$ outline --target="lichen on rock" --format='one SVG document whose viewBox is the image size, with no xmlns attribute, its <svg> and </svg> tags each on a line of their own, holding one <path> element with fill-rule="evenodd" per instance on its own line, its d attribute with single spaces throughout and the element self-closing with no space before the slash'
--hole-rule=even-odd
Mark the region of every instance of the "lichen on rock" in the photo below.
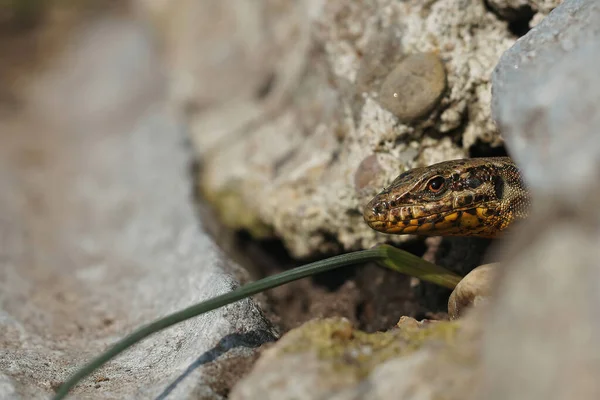
<svg viewBox="0 0 600 400">
<path fill-rule="evenodd" d="M 346 319 L 332 318 L 322 320 L 313 320 L 287 333 L 275 345 L 264 351 L 251 372 L 234 387 L 230 399 L 241 400 L 258 398 L 271 399 L 317 399 L 332 398 L 351 399 L 358 394 L 363 393 L 364 398 L 372 398 L 364 392 L 377 391 L 379 387 L 370 385 L 369 381 L 379 379 L 376 377 L 382 367 L 390 367 L 399 362 L 413 364 L 416 372 L 432 360 L 430 349 L 448 347 L 448 354 L 452 352 L 461 329 L 457 322 L 419 322 L 411 318 L 403 318 L 396 329 L 386 332 L 367 333 L 354 329 Z"/>
</svg>

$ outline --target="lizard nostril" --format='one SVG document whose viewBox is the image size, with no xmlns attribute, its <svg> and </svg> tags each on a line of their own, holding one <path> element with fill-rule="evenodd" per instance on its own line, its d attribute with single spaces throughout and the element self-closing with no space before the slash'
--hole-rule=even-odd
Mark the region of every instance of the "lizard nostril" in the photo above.
<svg viewBox="0 0 600 400">
<path fill-rule="evenodd" d="M 373 207 L 374 214 L 381 214 L 385 212 L 389 209 L 389 206 L 387 202 L 383 201 L 378 203 Z"/>
</svg>

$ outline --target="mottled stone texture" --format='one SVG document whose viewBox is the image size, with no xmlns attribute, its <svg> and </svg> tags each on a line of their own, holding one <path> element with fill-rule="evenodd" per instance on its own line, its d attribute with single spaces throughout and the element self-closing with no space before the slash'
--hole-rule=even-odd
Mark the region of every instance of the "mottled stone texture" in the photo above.
<svg viewBox="0 0 600 400">
<path fill-rule="evenodd" d="M 504 21 L 488 10 L 482 0 L 397 1 L 393 0 L 307 0 L 291 2 L 279 0 L 197 1 L 180 0 L 168 2 L 138 0 L 161 28 L 164 50 L 170 67 L 171 94 L 185 114 L 202 162 L 200 181 L 202 192 L 228 227 L 248 230 L 256 237 L 280 237 L 294 256 L 367 247 L 383 240 L 406 240 L 400 237 L 390 238 L 373 232 L 362 222 L 361 211 L 371 196 L 407 168 L 467 156 L 473 144 L 493 147 L 503 144 L 490 117 L 490 75 L 500 55 L 516 40 Z M 392 90 L 402 110 L 393 115 L 385 90 L 389 81 L 402 83 Z M 417 59 L 433 60 L 417 74 L 414 65 L 398 81 L 398 71 Z"/>
<path fill-rule="evenodd" d="M 600 81 L 597 74 L 600 61 L 600 3 L 594 0 L 566 1 L 504 54 L 494 73 L 494 113 L 506 137 L 509 149 L 522 168 L 533 195 L 533 216 L 512 232 L 494 254 L 503 260 L 490 302 L 459 320 L 459 333 L 442 344 L 432 341 L 410 353 L 391 357 L 372 369 L 363 379 L 353 380 L 340 390 L 337 385 L 347 371 L 333 368 L 331 358 L 318 351 L 319 345 L 287 349 L 285 338 L 260 360 L 249 377 L 260 377 L 260 382 L 242 381 L 234 390 L 233 399 L 246 399 L 259 388 L 269 394 L 272 387 L 280 399 L 423 399 L 560 400 L 600 398 L 600 321 L 597 316 L 600 305 L 600 209 L 600 129 Z M 347 355 L 348 364 L 357 369 L 363 364 L 355 361 L 357 351 Z M 378 166 L 371 158 L 364 166 L 376 170 Z M 372 360 L 365 354 L 366 365 Z"/>
<path fill-rule="evenodd" d="M 318 400 L 333 399 L 337 400 L 364 399 L 421 399 L 448 398 L 458 392 L 465 392 L 463 385 L 469 382 L 468 369 L 455 368 L 452 376 L 456 387 L 442 389 L 448 381 L 448 376 L 442 377 L 438 375 L 441 368 L 447 367 L 457 356 L 472 357 L 477 343 L 467 343 L 477 332 L 471 321 L 460 329 L 455 322 L 429 323 L 420 323 L 411 318 L 403 318 L 393 331 L 369 334 L 353 329 L 348 321 L 341 319 L 328 319 L 310 322 L 284 335 L 279 342 L 263 353 L 251 372 L 234 389 L 230 398 L 234 400 L 273 399 Z M 439 387 L 426 383 L 434 377 L 439 380 Z M 428 365 L 433 361 L 437 362 L 435 366 Z"/>
<path fill-rule="evenodd" d="M 224 256 L 202 229 L 196 217 L 189 174 L 191 157 L 185 146 L 186 136 L 165 103 L 161 71 L 148 34 L 138 23 L 120 15 L 89 21 L 64 39 L 65 47 L 37 74 L 20 71 L 26 79 L 20 89 L 20 102 L 8 110 L 0 104 L 0 399 L 48 399 L 60 383 L 79 366 L 140 325 L 204 299 L 232 290 L 247 275 Z M 253 356 L 254 348 L 274 338 L 274 332 L 253 301 L 247 300 L 187 322 L 156 335 L 116 359 L 78 386 L 72 399 L 148 399 L 171 393 L 171 398 L 224 399 L 235 373 L 224 381 L 218 367 L 220 362 L 242 365 Z"/>
</svg>

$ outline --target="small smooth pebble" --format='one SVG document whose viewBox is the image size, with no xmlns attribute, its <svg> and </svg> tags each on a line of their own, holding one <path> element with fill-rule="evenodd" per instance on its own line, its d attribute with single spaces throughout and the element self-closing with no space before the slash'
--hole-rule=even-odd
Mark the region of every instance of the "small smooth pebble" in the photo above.
<svg viewBox="0 0 600 400">
<path fill-rule="evenodd" d="M 403 59 L 389 74 L 382 83 L 379 95 L 379 103 L 386 109 L 392 113 L 403 123 L 408 123 L 423 117 L 432 111 L 438 103 L 446 88 L 446 71 L 442 61 L 434 54 L 422 53 L 411 55 Z"/>
</svg>

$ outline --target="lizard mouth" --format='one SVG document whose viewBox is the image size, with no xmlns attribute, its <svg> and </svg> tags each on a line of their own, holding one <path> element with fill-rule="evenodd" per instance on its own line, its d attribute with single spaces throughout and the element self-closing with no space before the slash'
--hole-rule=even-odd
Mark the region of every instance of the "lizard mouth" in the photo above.
<svg viewBox="0 0 600 400">
<path fill-rule="evenodd" d="M 488 227 L 485 202 L 455 209 L 434 211 L 422 206 L 407 205 L 390 208 L 386 201 L 370 202 L 363 215 L 365 222 L 373 229 L 380 232 L 391 234 L 449 235 L 466 236 L 478 233 Z"/>
</svg>

